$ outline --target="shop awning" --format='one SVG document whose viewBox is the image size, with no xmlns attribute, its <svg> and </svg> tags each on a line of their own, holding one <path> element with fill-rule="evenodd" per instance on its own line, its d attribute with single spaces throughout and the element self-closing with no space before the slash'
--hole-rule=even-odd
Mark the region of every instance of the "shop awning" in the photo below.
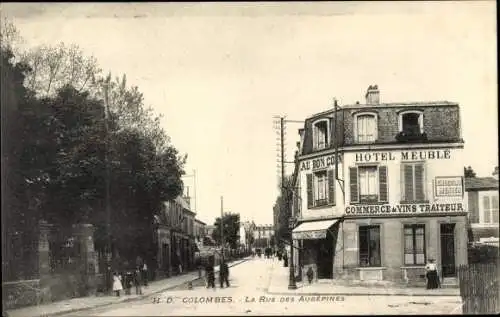
<svg viewBox="0 0 500 317">
<path fill-rule="evenodd" d="M 306 239 L 321 239 L 326 238 L 327 230 L 332 226 L 340 220 L 338 219 L 331 219 L 333 220 L 313 221 L 305 222 L 296 227 L 292 232 L 292 237 L 299 240 Z"/>
</svg>

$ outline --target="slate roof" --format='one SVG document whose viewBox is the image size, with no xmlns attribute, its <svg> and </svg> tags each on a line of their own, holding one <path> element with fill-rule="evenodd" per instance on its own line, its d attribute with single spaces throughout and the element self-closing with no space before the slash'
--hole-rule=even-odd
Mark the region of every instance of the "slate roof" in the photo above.
<svg viewBox="0 0 500 317">
<path fill-rule="evenodd" d="M 499 189 L 499 181 L 496 179 L 492 177 L 466 177 L 465 180 L 465 191 L 469 191 L 490 190 Z"/>
</svg>

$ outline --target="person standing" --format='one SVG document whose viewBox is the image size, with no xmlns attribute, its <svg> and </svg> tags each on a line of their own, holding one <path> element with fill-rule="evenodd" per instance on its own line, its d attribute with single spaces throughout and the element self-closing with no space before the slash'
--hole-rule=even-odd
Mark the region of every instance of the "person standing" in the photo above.
<svg viewBox="0 0 500 317">
<path fill-rule="evenodd" d="M 118 298 L 120 295 L 120 291 L 123 290 L 122 282 L 121 281 L 122 278 L 115 272 L 113 274 L 113 290 Z"/>
<path fill-rule="evenodd" d="M 208 260 L 206 265 L 205 270 L 207 278 L 207 288 L 211 288 L 210 287 L 215 289 L 215 276 L 213 264 L 213 258 Z"/>
<path fill-rule="evenodd" d="M 138 266 L 135 271 L 134 278 L 134 282 L 136 293 L 136 295 L 142 295 L 142 287 L 141 289 L 142 283 L 142 273 Z"/>
<path fill-rule="evenodd" d="M 145 287 L 149 286 L 148 285 L 148 268 L 146 263 L 144 263 L 142 269 L 142 277 L 144 284 Z"/>
<path fill-rule="evenodd" d="M 429 260 L 425 268 L 426 272 L 427 285 L 426 288 L 429 289 L 434 289 L 439 288 L 439 277 L 437 269 L 437 266 L 434 259 L 429 259 Z"/>
<path fill-rule="evenodd" d="M 230 287 L 228 279 L 229 273 L 229 269 L 227 264 L 225 260 L 223 259 L 220 265 L 219 272 L 220 287 L 223 288 L 224 282 L 226 283 L 226 287 Z"/>
<path fill-rule="evenodd" d="M 284 267 L 288 267 L 288 255 L 286 249 L 283 255 L 283 261 Z"/>
</svg>

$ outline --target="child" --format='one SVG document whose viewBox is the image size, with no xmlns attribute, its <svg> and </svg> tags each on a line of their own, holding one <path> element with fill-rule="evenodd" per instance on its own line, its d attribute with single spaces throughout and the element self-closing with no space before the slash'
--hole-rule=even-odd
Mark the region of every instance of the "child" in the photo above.
<svg viewBox="0 0 500 317">
<path fill-rule="evenodd" d="M 123 288 L 121 281 L 122 278 L 115 272 L 113 274 L 113 290 L 116 294 L 117 298 L 118 297 L 120 296 L 120 291 L 124 289 Z"/>
</svg>

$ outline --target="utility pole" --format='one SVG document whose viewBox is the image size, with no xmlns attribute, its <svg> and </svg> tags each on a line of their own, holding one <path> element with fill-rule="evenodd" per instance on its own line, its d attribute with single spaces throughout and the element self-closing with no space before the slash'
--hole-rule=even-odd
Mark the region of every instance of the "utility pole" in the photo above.
<svg viewBox="0 0 500 317">
<path fill-rule="evenodd" d="M 221 243 L 221 254 L 222 260 L 224 257 L 224 234 L 223 229 L 224 225 L 223 220 L 223 196 L 221 196 L 221 212 L 220 225 Z"/>
<path fill-rule="evenodd" d="M 111 217 L 110 194 L 110 180 L 109 153 L 109 128 L 108 124 L 109 108 L 109 100 L 108 93 L 110 81 L 110 77 L 108 77 L 104 87 L 105 114 L 104 115 L 105 139 L 105 166 L 106 170 L 105 181 L 106 194 L 105 192 L 106 200 L 106 229 L 107 237 L 106 268 L 107 284 L 108 290 L 112 290 L 111 271 L 111 260 L 112 256 L 111 237 Z"/>
</svg>

